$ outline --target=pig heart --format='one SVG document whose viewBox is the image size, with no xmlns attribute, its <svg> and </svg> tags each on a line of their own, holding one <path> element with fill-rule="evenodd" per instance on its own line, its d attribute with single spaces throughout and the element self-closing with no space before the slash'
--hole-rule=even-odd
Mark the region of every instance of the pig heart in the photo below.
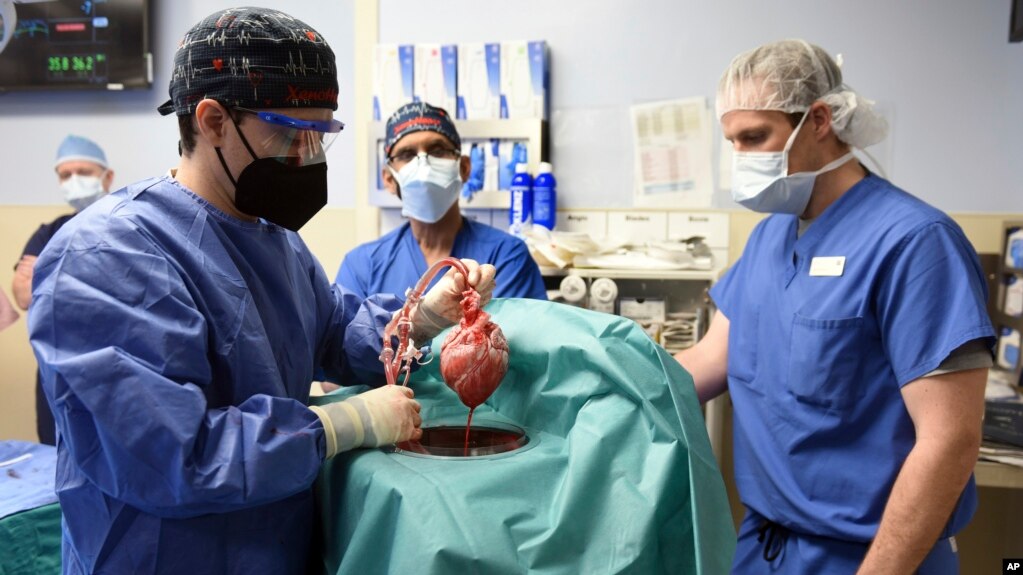
<svg viewBox="0 0 1023 575">
<path fill-rule="evenodd" d="M 485 401 L 500 384 L 508 368 L 509 347 L 506 339 L 499 326 L 490 320 L 490 315 L 479 308 L 480 295 L 474 290 L 466 290 L 462 301 L 463 315 L 458 326 L 452 329 L 442 345 L 440 371 L 447 385 L 456 392 L 463 403 L 473 410 Z"/>
</svg>

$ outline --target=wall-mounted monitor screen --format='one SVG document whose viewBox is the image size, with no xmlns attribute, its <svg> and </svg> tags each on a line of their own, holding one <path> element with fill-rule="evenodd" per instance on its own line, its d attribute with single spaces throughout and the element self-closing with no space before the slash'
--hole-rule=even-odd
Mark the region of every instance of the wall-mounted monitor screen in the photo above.
<svg viewBox="0 0 1023 575">
<path fill-rule="evenodd" d="M 97 89 L 115 89 L 150 88 L 152 81 L 152 70 L 149 40 L 149 0 L 0 0 L 0 90 Z"/>
<path fill-rule="evenodd" d="M 1023 42 L 1023 0 L 1013 0 L 1010 19 L 1010 42 Z"/>
</svg>

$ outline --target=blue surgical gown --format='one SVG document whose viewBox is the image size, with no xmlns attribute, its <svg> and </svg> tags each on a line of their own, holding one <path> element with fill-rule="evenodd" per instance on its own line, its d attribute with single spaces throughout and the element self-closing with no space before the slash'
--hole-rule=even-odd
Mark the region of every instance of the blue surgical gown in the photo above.
<svg viewBox="0 0 1023 575">
<path fill-rule="evenodd" d="M 336 277 L 336 283 L 362 296 L 381 292 L 403 294 L 418 281 L 428 268 L 425 258 L 412 232 L 408 222 L 376 240 L 360 245 L 347 254 Z M 452 257 L 472 259 L 482 264 L 493 264 L 497 270 L 493 298 L 527 298 L 547 300 L 546 292 L 540 271 L 523 241 L 495 228 L 463 218 L 461 227 L 456 236 L 452 249 Z M 442 274 L 438 274 L 433 281 L 437 281 Z"/>
<path fill-rule="evenodd" d="M 315 368 L 321 368 L 345 381 L 353 372 L 370 373 L 378 363 L 379 329 L 400 304 L 392 295 L 364 299 L 330 284 L 319 265 L 297 234 L 264 222 L 245 222 L 229 217 L 175 181 L 165 178 L 142 181 L 102 199 L 67 224 L 49 243 L 36 263 L 29 330 L 58 429 L 57 490 L 64 515 L 64 569 L 66 573 L 302 573 L 305 569 L 315 514 L 311 489 L 325 455 L 324 429 L 305 404 Z"/>
<path fill-rule="evenodd" d="M 727 376 L 734 412 L 734 455 L 736 484 L 743 503 L 758 514 L 793 531 L 848 541 L 866 542 L 873 538 L 895 479 L 915 440 L 914 428 L 899 389 L 933 370 L 955 349 L 970 340 L 994 337 L 986 309 L 986 281 L 975 252 L 958 226 L 944 214 L 876 176 L 868 175 L 827 208 L 798 240 L 796 216 L 772 215 L 756 226 L 738 263 L 710 290 L 715 303 L 730 322 Z M 946 527 L 946 538 L 967 524 L 976 507 L 975 484 L 970 479 Z M 830 276 L 810 273 L 814 258 L 845 257 L 842 275 Z"/>
</svg>

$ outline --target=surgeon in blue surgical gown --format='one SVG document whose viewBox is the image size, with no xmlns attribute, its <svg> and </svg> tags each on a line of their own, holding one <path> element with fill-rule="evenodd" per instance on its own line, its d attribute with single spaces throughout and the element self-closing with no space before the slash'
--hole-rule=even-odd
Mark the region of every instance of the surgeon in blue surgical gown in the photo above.
<svg viewBox="0 0 1023 575">
<path fill-rule="evenodd" d="M 408 388 L 386 385 L 326 407 L 305 406 L 314 372 L 321 369 L 345 383 L 382 381 L 378 359 L 382 326 L 400 305 L 393 295 L 364 298 L 332 285 L 296 231 L 326 203 L 326 148 L 343 126 L 331 113 L 337 109 L 337 74 L 332 50 L 312 27 L 281 12 L 242 8 L 219 11 L 202 20 L 185 35 L 176 53 L 169 100 L 159 111 L 178 115 L 182 160 L 173 176 L 140 181 L 102 199 L 63 227 L 36 261 L 30 321 L 31 338 L 58 429 L 57 489 L 63 513 L 63 567 L 65 573 L 303 573 L 308 562 L 314 517 L 311 486 L 324 459 L 348 449 L 376 446 L 419 436 L 419 406 Z M 469 277 L 449 272 L 425 297 L 420 312 L 413 316 L 415 338 L 424 341 L 436 334 L 435 322 L 448 325 L 458 318 L 460 292 L 468 282 L 489 298 L 495 270 L 468 260 Z M 286 64 L 293 59 L 317 63 L 322 73 L 296 81 Z M 247 61 L 249 75 L 188 64 L 219 61 Z"/>
</svg>

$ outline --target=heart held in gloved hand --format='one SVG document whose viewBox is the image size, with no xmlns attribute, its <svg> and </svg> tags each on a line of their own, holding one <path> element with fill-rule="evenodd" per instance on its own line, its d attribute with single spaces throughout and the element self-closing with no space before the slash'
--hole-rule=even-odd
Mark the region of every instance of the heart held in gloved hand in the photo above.
<svg viewBox="0 0 1023 575">
<path fill-rule="evenodd" d="M 463 292 L 462 306 L 463 314 L 459 324 L 454 327 L 443 343 L 440 358 L 440 371 L 447 385 L 457 393 L 462 402 L 472 410 L 486 400 L 500 384 L 508 368 L 509 349 L 507 341 L 499 326 L 490 320 L 491 315 L 479 308 L 480 296 L 473 288 Z"/>
</svg>

